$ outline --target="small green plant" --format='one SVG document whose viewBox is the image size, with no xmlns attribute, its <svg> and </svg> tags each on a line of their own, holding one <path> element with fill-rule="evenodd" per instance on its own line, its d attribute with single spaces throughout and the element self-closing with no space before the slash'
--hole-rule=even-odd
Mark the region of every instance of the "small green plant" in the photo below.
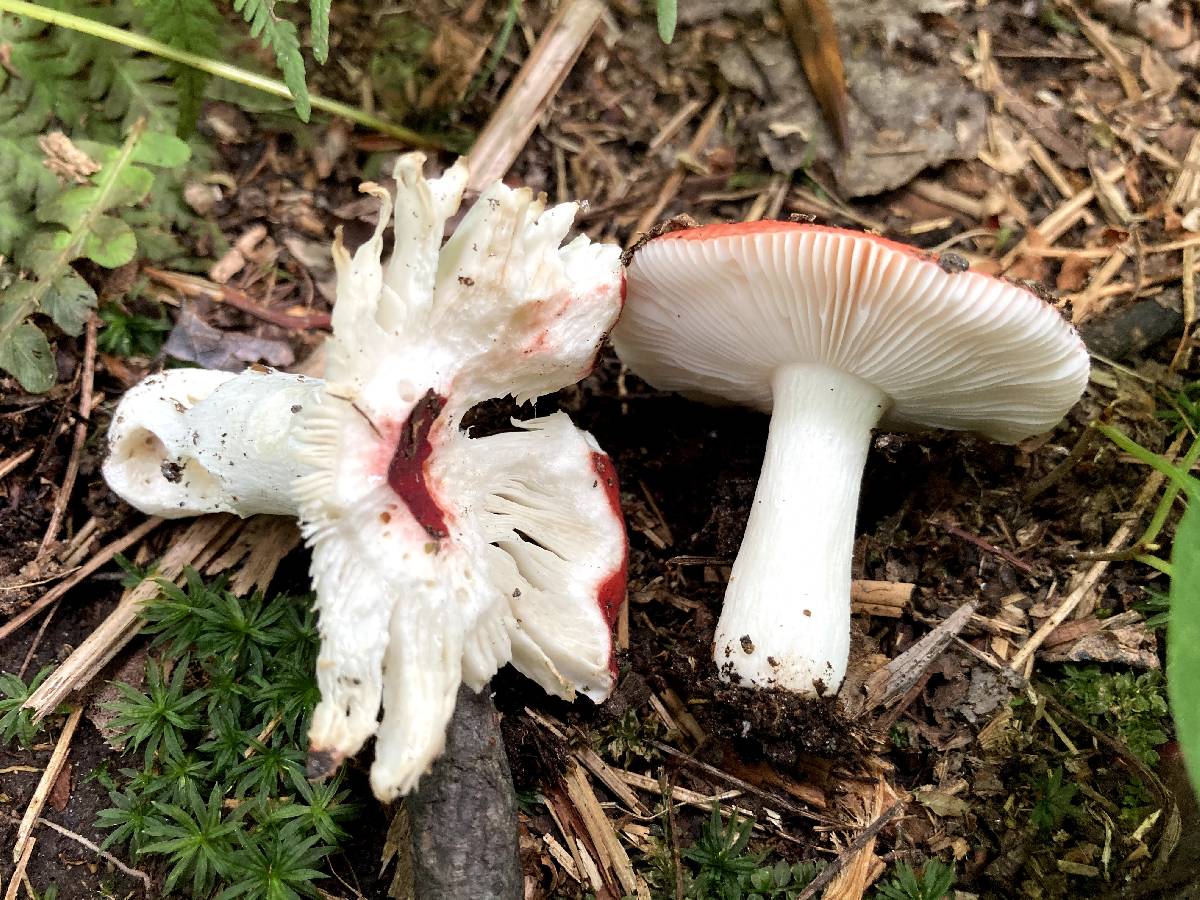
<svg viewBox="0 0 1200 900">
<path fill-rule="evenodd" d="M 1145 599 L 1134 604 L 1134 609 L 1141 613 L 1145 618 L 1145 627 L 1154 630 L 1160 630 L 1165 628 L 1169 621 L 1169 594 L 1147 588 Z"/>
<path fill-rule="evenodd" d="M 768 863 L 765 855 L 747 851 L 755 820 L 731 814 L 727 822 L 722 820 L 719 805 L 715 805 L 696 842 L 682 851 L 682 857 L 697 866 L 689 881 L 686 897 L 704 900 L 794 900 L 816 876 L 819 870 L 817 864 L 809 862 L 790 863 L 781 859 L 772 864 Z"/>
<path fill-rule="evenodd" d="M 662 723 L 655 717 L 643 721 L 635 710 L 631 709 L 624 712 L 621 717 L 598 731 L 594 740 L 596 749 L 607 759 L 626 769 L 636 761 L 653 762 L 660 754 L 651 742 L 660 737 Z"/>
<path fill-rule="evenodd" d="M 912 747 L 912 736 L 908 728 L 901 724 L 895 724 L 889 730 L 889 740 L 895 749 L 908 749 Z"/>
<path fill-rule="evenodd" d="M 1155 748 L 1168 740 L 1167 726 L 1168 710 L 1165 683 L 1161 672 L 1149 671 L 1137 676 L 1128 671 L 1108 673 L 1093 665 L 1085 666 L 1066 665 L 1057 686 L 1062 701 L 1080 716 L 1101 729 L 1117 734 L 1137 757 L 1151 767 L 1157 765 L 1158 755 Z"/>
<path fill-rule="evenodd" d="M 1131 833 L 1155 808 L 1153 795 L 1140 779 L 1135 778 L 1125 783 L 1122 789 L 1119 816 L 1121 822 Z"/>
<path fill-rule="evenodd" d="M 120 304 L 114 303 L 101 308 L 98 314 L 104 325 L 97 338 L 97 346 L 104 352 L 123 357 L 155 357 L 160 350 L 165 336 L 172 328 L 171 320 L 160 310 L 157 318 L 129 311 Z"/>
<path fill-rule="evenodd" d="M 22 242 L 17 262 L 31 277 L 19 279 L 8 287 L 0 301 L 0 368 L 14 375 L 27 392 L 45 392 L 55 383 L 56 369 L 48 339 L 30 319 L 35 314 L 47 315 L 66 335 L 79 335 L 96 304 L 96 293 L 71 265 L 80 257 L 112 269 L 132 261 L 138 245 L 133 227 L 120 216 L 121 210 L 141 204 L 154 186 L 154 174 L 145 166 L 178 167 L 190 158 L 188 145 L 171 135 L 146 131 L 144 122 L 139 119 L 120 148 L 89 142 L 76 147 L 96 168 L 84 183 L 62 189 L 36 206 L 37 221 L 52 226 L 37 231 Z"/>
<path fill-rule="evenodd" d="M 1179 742 L 1194 791 L 1200 794 L 1200 704 L 1193 687 L 1200 681 L 1200 603 L 1195 602 L 1200 593 L 1200 481 L 1190 473 L 1200 454 L 1200 440 L 1195 440 L 1180 462 L 1176 464 L 1146 449 L 1116 429 L 1104 424 L 1094 426 L 1119 447 L 1166 476 L 1170 482 L 1151 523 L 1151 530 L 1163 521 L 1178 495 L 1182 494 L 1188 506 L 1176 526 L 1171 562 L 1167 572 L 1171 579 L 1169 599 L 1170 615 L 1167 634 L 1167 689 Z"/>
<path fill-rule="evenodd" d="M 239 829 L 239 810 L 230 815 L 224 813 L 219 786 L 214 786 L 206 803 L 193 796 L 186 808 L 170 803 L 153 801 L 155 816 L 148 817 L 144 825 L 145 835 L 154 840 L 140 848 L 140 853 L 154 853 L 168 857 L 172 863 L 162 887 L 163 895 L 170 896 L 179 880 L 190 881 L 193 896 L 207 896 L 212 892 L 219 876 L 228 874 L 231 869 L 233 844 Z"/>
<path fill-rule="evenodd" d="M 33 723 L 31 710 L 23 708 L 26 701 L 52 671 L 54 666 L 47 666 L 37 673 L 28 684 L 16 675 L 11 673 L 0 673 L 0 745 L 7 745 L 15 742 L 23 747 L 30 747 L 39 732 L 44 728 L 44 723 Z"/>
<path fill-rule="evenodd" d="M 874 893 L 873 900 L 944 900 L 950 893 L 956 877 L 953 868 L 931 858 L 923 867 L 919 876 L 907 861 L 901 861 L 895 866 L 894 873 L 889 879 L 881 883 Z"/>
<path fill-rule="evenodd" d="M 199 730 L 200 721 L 196 708 L 202 697 L 200 690 L 184 692 L 189 660 L 185 657 L 168 677 L 162 665 L 151 659 L 146 666 L 147 692 L 143 692 L 119 681 L 115 685 L 122 697 L 107 705 L 116 715 L 110 724 L 122 737 L 124 751 L 133 751 L 143 747 L 147 768 L 160 758 L 167 760 L 182 757 L 185 733 Z"/>
<path fill-rule="evenodd" d="M 1031 811 L 1031 822 L 1043 832 L 1052 833 L 1058 830 L 1068 818 L 1074 818 L 1078 811 L 1073 801 L 1079 790 L 1076 784 L 1064 782 L 1062 768 L 1055 767 L 1033 782 L 1033 789 L 1036 799 Z"/>
<path fill-rule="evenodd" d="M 293 898 L 318 895 L 314 883 L 326 877 L 322 862 L 346 840 L 345 822 L 355 811 L 338 776 L 325 784 L 310 784 L 304 776 L 303 738 L 318 695 L 313 677 L 319 644 L 310 599 L 283 596 L 237 599 L 220 580 L 209 583 L 189 570 L 183 588 L 161 582 L 161 595 L 146 606 L 146 632 L 153 636 L 150 651 L 177 660 L 168 675 L 163 664 L 150 659 L 144 689 L 119 684 L 113 726 L 124 735 L 126 752 L 140 751 L 141 767 L 122 769 L 116 779 L 102 771 L 95 778 L 108 789 L 111 806 L 99 812 L 96 826 L 111 830 L 104 845 L 126 844 L 135 855 L 157 860 L 165 873 L 164 894 L 212 898 Z"/>
</svg>

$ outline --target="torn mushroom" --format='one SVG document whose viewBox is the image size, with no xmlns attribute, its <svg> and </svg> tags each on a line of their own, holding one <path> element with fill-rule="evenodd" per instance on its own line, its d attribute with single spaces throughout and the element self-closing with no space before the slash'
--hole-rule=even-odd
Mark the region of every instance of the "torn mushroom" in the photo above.
<svg viewBox="0 0 1200 900">
<path fill-rule="evenodd" d="M 1051 429 L 1079 398 L 1088 380 L 1089 356 L 1076 333 L 1051 306 L 1018 285 L 946 265 L 909 247 L 862 233 L 797 223 L 768 221 L 680 230 L 649 241 L 634 254 L 627 271 L 628 304 L 613 337 L 620 358 L 651 385 L 705 401 L 743 404 L 772 414 L 766 454 L 742 546 L 734 564 L 715 638 L 715 662 L 724 676 L 808 694 L 834 693 L 844 678 L 849 647 L 850 571 L 860 482 L 873 427 L 965 429 L 1009 443 Z"/>
<path fill-rule="evenodd" d="M 303 397 L 269 398 L 256 380 L 208 373 L 196 385 L 166 386 L 179 372 L 162 373 L 159 387 L 132 390 L 117 412 L 107 478 L 129 502 L 163 511 L 182 498 L 189 512 L 223 509 L 244 513 L 218 483 L 184 499 L 146 478 L 157 467 L 206 468 L 187 444 L 186 432 L 216 421 L 204 411 L 220 393 L 256 392 L 253 408 L 279 422 L 280 440 L 258 442 L 247 426 L 246 464 L 292 475 L 273 512 L 297 512 L 310 545 L 322 643 L 317 675 L 322 694 L 310 732 L 311 768 L 325 771 L 377 735 L 372 786 L 382 800 L 410 790 L 440 751 L 460 681 L 477 690 L 508 660 L 548 691 L 567 698 L 580 691 L 599 701 L 611 690 L 613 671 L 611 625 L 624 593 L 626 541 L 611 463 L 590 437 L 561 413 L 523 422 L 513 431 L 473 440 L 459 427 L 464 413 L 483 400 L 506 395 L 529 401 L 586 376 L 621 307 L 619 249 L 579 238 L 559 247 L 577 211 L 575 203 L 546 208 L 543 199 L 497 184 L 484 192 L 443 247 L 444 222 L 458 209 L 468 171 L 461 161 L 435 181 L 422 178 L 423 156 L 409 153 L 396 163 L 395 249 L 386 264 L 381 261 L 384 233 L 392 219 L 392 197 L 376 185 L 363 185 L 382 205 L 377 231 L 352 257 L 335 241 L 338 288 L 325 382 L 301 382 Z M 275 372 L 266 376 L 280 393 L 297 390 L 296 379 Z M 135 442 L 123 444 L 117 421 L 142 423 Z"/>
</svg>

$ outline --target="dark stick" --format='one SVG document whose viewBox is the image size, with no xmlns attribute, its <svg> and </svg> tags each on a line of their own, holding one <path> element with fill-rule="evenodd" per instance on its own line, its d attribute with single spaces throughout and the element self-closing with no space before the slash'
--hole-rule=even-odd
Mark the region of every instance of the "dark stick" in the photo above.
<svg viewBox="0 0 1200 900">
<path fill-rule="evenodd" d="M 464 685 L 460 687 L 455 711 L 448 728 L 446 749 L 407 801 L 411 824 L 415 900 L 519 900 L 523 895 L 523 877 L 518 855 L 516 797 L 501 735 L 498 718 L 487 687 L 478 695 Z"/>
</svg>

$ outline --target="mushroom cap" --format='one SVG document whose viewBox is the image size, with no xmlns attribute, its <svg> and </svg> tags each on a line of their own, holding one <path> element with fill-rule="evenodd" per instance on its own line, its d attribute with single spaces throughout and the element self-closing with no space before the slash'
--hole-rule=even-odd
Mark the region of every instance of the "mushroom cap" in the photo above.
<svg viewBox="0 0 1200 900">
<path fill-rule="evenodd" d="M 1075 330 L 1045 300 L 1015 284 L 975 272 L 957 271 L 914 248 L 865 233 L 800 223 L 766 221 L 706 226 L 669 233 L 644 243 L 628 265 L 626 307 L 612 337 L 621 360 L 652 386 L 709 402 L 742 404 L 768 412 L 772 411 L 771 375 L 778 367 L 794 364 L 825 364 L 869 381 L 891 399 L 880 425 L 897 430 L 936 428 L 974 431 L 997 441 L 1012 442 L 1051 429 L 1080 397 L 1089 376 L 1089 354 Z"/>
</svg>

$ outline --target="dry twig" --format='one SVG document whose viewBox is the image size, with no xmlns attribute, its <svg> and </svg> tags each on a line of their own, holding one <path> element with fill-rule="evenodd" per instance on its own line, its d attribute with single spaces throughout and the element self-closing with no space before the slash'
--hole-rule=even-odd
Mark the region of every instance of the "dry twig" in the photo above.
<svg viewBox="0 0 1200 900">
<path fill-rule="evenodd" d="M 118 554 L 122 553 L 164 522 L 163 518 L 151 517 L 127 534 L 107 545 L 95 554 L 87 563 L 82 565 L 69 579 L 57 585 L 20 613 L 14 616 L 0 628 L 0 641 L 4 640 L 33 618 L 43 609 L 53 604 L 69 590 L 84 580 Z"/>
<path fill-rule="evenodd" d="M 245 292 L 227 285 L 219 285 L 200 277 L 162 270 L 146 266 L 141 271 L 152 279 L 189 297 L 206 299 L 233 307 L 261 320 L 289 330 L 328 330 L 331 325 L 330 315 L 322 313 L 309 313 L 294 315 L 286 311 L 275 310 L 264 306 Z"/>
<path fill-rule="evenodd" d="M 50 520 L 38 551 L 39 556 L 44 555 L 58 534 L 76 479 L 90 420 L 96 355 L 98 319 L 92 314 L 87 323 L 86 330 L 83 373 L 81 379 L 80 395 L 78 412 L 79 418 L 75 425 L 73 442 L 64 478 L 55 499 Z"/>
<path fill-rule="evenodd" d="M 560 6 L 489 120 L 472 147 L 469 155 L 470 169 L 467 186 L 468 192 L 478 192 L 491 183 L 503 178 L 537 126 L 543 112 L 573 66 L 604 12 L 604 6 L 597 0 L 569 0 Z"/>
<path fill-rule="evenodd" d="M 33 842 L 32 832 L 53 787 L 66 761 L 75 732 L 83 712 L 83 705 L 74 708 L 68 717 L 62 731 L 18 827 L 13 849 L 13 861 L 19 865 L 22 859 L 27 853 L 26 844 Z M 14 881 L 18 877 L 14 873 Z"/>
</svg>

